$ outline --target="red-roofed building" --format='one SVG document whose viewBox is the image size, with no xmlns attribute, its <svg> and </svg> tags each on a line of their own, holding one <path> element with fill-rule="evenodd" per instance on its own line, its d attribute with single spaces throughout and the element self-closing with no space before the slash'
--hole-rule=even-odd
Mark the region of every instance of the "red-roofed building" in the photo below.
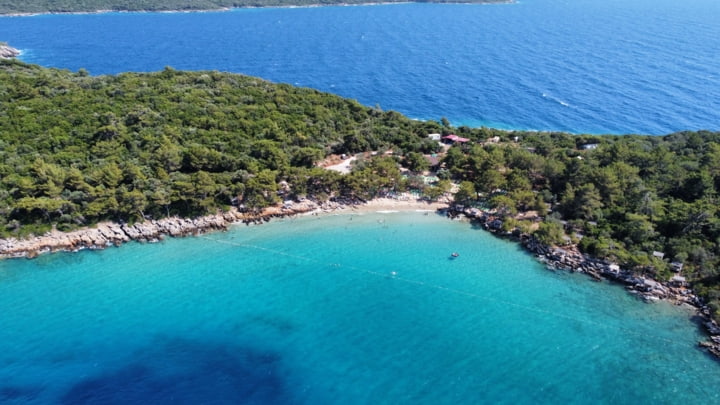
<svg viewBox="0 0 720 405">
<path fill-rule="evenodd" d="M 453 143 L 465 143 L 470 141 L 470 139 L 460 137 L 454 134 L 443 136 L 442 139 L 449 141 Z"/>
</svg>

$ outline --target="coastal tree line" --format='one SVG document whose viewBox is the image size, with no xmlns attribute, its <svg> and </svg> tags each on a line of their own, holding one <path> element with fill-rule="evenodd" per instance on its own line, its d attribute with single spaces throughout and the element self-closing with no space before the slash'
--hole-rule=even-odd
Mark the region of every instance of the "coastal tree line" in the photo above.
<svg viewBox="0 0 720 405">
<path fill-rule="evenodd" d="M 52 228 L 70 230 L 105 220 L 125 222 L 176 215 L 195 216 L 226 209 L 233 203 L 251 211 L 294 198 L 363 200 L 412 188 L 433 200 L 450 189 L 450 179 L 460 185 L 454 199 L 459 203 L 486 207 L 502 219 L 502 232 L 530 234 L 548 244 L 576 243 L 582 251 L 662 279 L 671 276 L 670 262 L 683 263 L 683 273 L 716 310 L 720 307 L 720 220 L 717 201 L 720 188 L 720 132 L 680 132 L 665 136 L 593 136 L 546 132 L 503 131 L 486 128 L 452 127 L 448 121 L 413 121 L 396 112 L 366 107 L 355 101 L 316 91 L 239 75 L 215 72 L 181 72 L 169 68 L 157 73 L 132 73 L 94 77 L 82 70 L 75 72 L 44 68 L 15 61 L 0 61 L 0 235 L 4 237 L 40 234 Z M 429 168 L 423 156 L 440 151 L 440 146 L 426 136 L 430 133 L 456 134 L 471 141 L 453 146 L 445 153 L 436 185 L 427 185 L 414 173 Z M 316 163 L 332 154 L 349 154 L 367 152 L 367 156 L 347 175 L 322 169 Z M 515 214 L 536 211 L 541 221 L 529 221 Z M 400 165 L 412 170 L 410 176 L 401 174 Z"/>
<path fill-rule="evenodd" d="M 358 4 L 402 2 L 406 0 L 86 0 L 82 1 L 72 0 L 1 0 L 0 5 L 0 14 L 41 13 L 91 12 L 98 11 L 176 11 L 209 10 L 228 8 L 299 6 L 322 5 Z M 452 3 L 456 2 L 469 3 L 495 3 L 506 2 L 506 0 L 416 0 L 416 2 L 443 3 Z"/>
</svg>

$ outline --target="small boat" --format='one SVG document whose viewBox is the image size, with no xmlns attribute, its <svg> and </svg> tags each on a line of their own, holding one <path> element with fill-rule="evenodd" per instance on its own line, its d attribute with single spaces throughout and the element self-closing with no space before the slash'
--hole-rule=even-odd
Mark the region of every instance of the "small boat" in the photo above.
<svg viewBox="0 0 720 405">
<path fill-rule="evenodd" d="M 454 258 L 459 257 L 459 253 L 455 252 L 454 252 L 450 255 Z"/>
</svg>

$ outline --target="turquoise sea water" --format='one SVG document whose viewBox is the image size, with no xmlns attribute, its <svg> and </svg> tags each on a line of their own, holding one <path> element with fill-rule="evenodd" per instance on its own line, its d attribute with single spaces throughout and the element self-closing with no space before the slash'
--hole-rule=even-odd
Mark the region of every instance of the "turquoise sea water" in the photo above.
<svg viewBox="0 0 720 405">
<path fill-rule="evenodd" d="M 666 134 L 674 131 L 703 129 L 720 130 L 720 23 L 720 2 L 716 0 L 519 0 L 516 4 L 472 5 L 405 4 L 377 6 L 234 10 L 230 12 L 192 13 L 113 13 L 98 15 L 53 15 L 0 18 L 0 39 L 24 50 L 23 61 L 71 69 L 86 68 L 92 74 L 161 70 L 166 66 L 190 70 L 211 69 L 249 74 L 275 81 L 307 86 L 353 98 L 367 105 L 397 110 L 415 119 L 449 118 L 453 124 L 577 132 Z"/>
<path fill-rule="evenodd" d="M 408 213 L 324 216 L 289 219 L 252 227 L 243 226 L 198 238 L 170 239 L 158 244 L 131 244 L 115 249 L 43 256 L 35 260 L 4 260 L 0 265 L 0 404 L 224 403 L 375 404 L 540 403 L 668 403 L 705 404 L 718 402 L 719 364 L 695 348 L 701 335 L 682 309 L 666 304 L 645 304 L 629 296 L 620 287 L 592 282 L 583 276 L 548 271 L 512 243 L 498 239 L 465 223 L 430 214 Z M 461 255 L 451 260 L 453 250 Z"/>
</svg>

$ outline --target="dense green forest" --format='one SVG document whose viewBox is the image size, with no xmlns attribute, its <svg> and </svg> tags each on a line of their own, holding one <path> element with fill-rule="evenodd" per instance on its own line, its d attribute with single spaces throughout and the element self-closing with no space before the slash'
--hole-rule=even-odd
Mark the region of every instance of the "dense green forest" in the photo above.
<svg viewBox="0 0 720 405">
<path fill-rule="evenodd" d="M 0 14 L 60 12 L 89 12 L 101 10 L 126 11 L 157 11 L 180 10 L 210 10 L 224 8 L 259 7 L 285 6 L 355 4 L 404 2 L 407 0 L 85 0 L 81 1 L 73 0 L 0 0 Z M 447 3 L 461 2 L 466 3 L 481 3 L 508 2 L 504 0 L 416 0 L 416 2 Z"/>
<path fill-rule="evenodd" d="M 439 149 L 439 145 L 423 136 L 439 124 L 415 122 L 396 113 L 362 106 L 357 102 L 309 89 L 303 89 L 244 76 L 214 72 L 179 72 L 169 68 L 154 74 L 127 73 L 116 76 L 89 77 L 83 70 L 76 73 L 41 68 L 16 61 L 0 61 L 0 211 L 0 235 L 36 233 L 49 229 L 51 223 L 63 230 L 104 220 L 129 221 L 172 214 L 194 216 L 226 207 L 235 199 L 248 208 L 261 208 L 277 202 L 279 198 L 312 195 L 324 200 L 333 194 L 367 199 L 383 188 L 392 188 L 400 179 L 396 163 L 377 159 L 364 170 L 390 173 L 386 176 L 370 176 L 362 173 L 344 178 L 314 166 L 327 155 L 393 148 L 399 151 L 430 153 Z M 283 195 L 278 195 L 278 186 L 283 180 L 293 186 Z"/>
<path fill-rule="evenodd" d="M 323 201 L 331 198 L 368 199 L 386 193 L 414 188 L 431 199 L 443 194 L 451 179 L 460 185 L 455 202 L 492 209 L 501 220 L 504 232 L 531 233 L 547 244 L 566 244 L 568 234 L 582 251 L 662 279 L 671 276 L 670 262 L 683 262 L 685 275 L 716 310 L 720 305 L 720 219 L 717 200 L 720 189 L 720 132 L 680 132 L 666 136 L 593 136 L 546 132 L 503 131 L 484 128 L 451 127 L 447 120 L 422 122 L 325 93 L 234 74 L 211 72 L 180 72 L 169 68 L 157 73 L 134 73 L 93 77 L 83 71 L 73 72 L 44 68 L 15 61 L 0 61 L 0 235 L 5 237 L 45 232 L 52 226 L 65 231 L 104 220 L 129 221 L 173 215 L 195 216 L 227 208 L 232 202 L 248 209 L 261 208 L 285 199 L 305 197 Z M 429 166 L 423 155 L 439 152 L 442 146 L 426 137 L 428 133 L 457 134 L 471 141 L 451 146 L 443 156 L 437 185 L 425 185 L 417 176 L 401 176 L 400 164 L 418 173 Z M 330 154 L 393 150 L 394 154 L 369 154 L 348 176 L 320 168 L 315 164 Z M 537 211 L 541 222 L 516 217 L 517 212 Z"/>
</svg>

